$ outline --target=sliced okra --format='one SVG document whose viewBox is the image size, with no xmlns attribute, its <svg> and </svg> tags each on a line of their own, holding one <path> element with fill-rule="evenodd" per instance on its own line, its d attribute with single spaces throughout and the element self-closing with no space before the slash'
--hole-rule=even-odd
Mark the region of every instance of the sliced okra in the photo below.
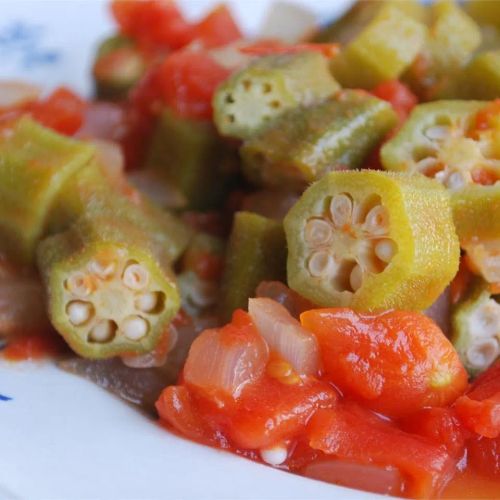
<svg viewBox="0 0 500 500">
<path fill-rule="evenodd" d="M 302 197 L 285 218 L 284 223 L 288 247 L 287 273 L 289 286 L 304 297 L 321 306 L 348 306 L 360 310 L 369 310 L 394 308 L 412 310 L 423 310 L 432 304 L 452 279 L 458 268 L 459 246 L 453 223 L 448 192 L 438 183 L 423 176 L 413 176 L 372 171 L 330 172 L 306 190 Z"/>
<path fill-rule="evenodd" d="M 463 98 L 476 99 L 494 99 L 500 97 L 500 49 L 480 53 L 475 57 L 465 69 L 460 81 L 461 87 L 460 91 Z"/>
<path fill-rule="evenodd" d="M 250 212 L 236 212 L 226 252 L 226 257 L 219 302 L 219 309 L 221 316 L 225 319 L 230 318 L 235 309 L 247 307 L 248 298 L 254 296 L 257 287 L 262 280 L 283 280 L 286 274 L 286 243 L 282 223 Z"/>
<path fill-rule="evenodd" d="M 401 10 L 391 5 L 387 5 L 381 9 L 371 22 L 332 60 L 331 67 L 333 74 L 342 86 L 353 88 L 364 88 L 369 89 L 384 81 L 398 78 L 411 64 L 423 45 L 426 32 L 426 27 L 421 23 L 404 14 Z"/>
<path fill-rule="evenodd" d="M 470 288 L 469 292 L 464 299 L 455 306 L 452 315 L 452 341 L 464 365 L 471 375 L 476 375 L 487 369 L 500 355 L 500 305 L 491 294 L 487 283 L 478 278 Z"/>
<path fill-rule="evenodd" d="M 16 123 L 11 133 L 3 135 L 0 140 L 0 250 L 17 262 L 25 264 L 33 263 L 37 243 L 47 230 L 49 215 L 53 205 L 68 181 L 91 161 L 95 149 L 82 142 L 76 141 L 58 134 L 38 124 L 25 116 Z"/>
<path fill-rule="evenodd" d="M 339 86 L 330 73 L 327 59 L 319 53 L 305 52 L 297 54 L 277 55 L 260 58 L 244 69 L 236 73 L 217 89 L 213 101 L 215 123 L 221 135 L 245 139 L 250 137 L 267 126 L 271 121 L 290 109 L 302 105 L 307 105 L 329 97 L 339 90 Z"/>
<path fill-rule="evenodd" d="M 41 242 L 38 248 L 38 266 L 44 280 L 48 302 L 49 314 L 52 324 L 77 354 L 90 358 L 104 358 L 126 353 L 145 353 L 153 349 L 164 331 L 165 327 L 178 310 L 180 303 L 179 294 L 168 265 L 169 255 L 159 253 L 150 233 L 138 226 L 122 205 L 116 210 L 111 206 L 106 209 L 90 207 L 86 213 L 65 232 L 47 238 Z"/>
<path fill-rule="evenodd" d="M 500 180 L 500 153 L 495 136 L 495 129 L 474 130 L 474 123 L 477 113 L 489 104 L 481 101 L 457 101 L 439 101 L 418 105 L 395 137 L 386 143 L 381 150 L 381 158 L 384 168 L 391 171 L 418 172 L 436 179 L 452 190 L 460 189 L 475 182 L 480 182 L 484 176 Z"/>
<path fill-rule="evenodd" d="M 309 107 L 299 108 L 287 112 L 261 133 L 247 140 L 242 147 L 240 152 L 244 162 L 244 173 L 251 182 L 273 188 L 302 188 L 321 177 L 329 171 L 359 167 L 370 152 L 396 124 L 397 118 L 391 106 L 386 102 L 364 93 L 353 91 L 342 91 L 334 98 Z"/>
</svg>

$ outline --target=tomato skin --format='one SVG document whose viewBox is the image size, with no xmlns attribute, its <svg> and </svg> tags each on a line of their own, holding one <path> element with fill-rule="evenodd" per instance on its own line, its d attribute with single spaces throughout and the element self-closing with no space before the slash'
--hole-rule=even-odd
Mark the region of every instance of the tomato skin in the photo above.
<svg viewBox="0 0 500 500">
<path fill-rule="evenodd" d="M 439 493 L 453 475 L 455 462 L 442 447 L 434 446 L 422 438 L 401 431 L 391 423 L 356 405 L 345 403 L 329 410 L 320 410 L 311 418 L 307 430 L 311 447 L 338 458 L 359 463 L 395 467 L 409 479 L 405 489 L 405 495 L 412 497 L 425 498 Z"/>
<path fill-rule="evenodd" d="M 500 436 L 500 361 L 498 361 L 485 372 L 476 379 L 468 392 L 463 396 L 458 398 L 454 406 L 458 416 L 466 428 L 482 436 L 489 438 L 496 438 Z"/>
<path fill-rule="evenodd" d="M 390 103 L 398 115 L 401 123 L 405 121 L 412 110 L 418 103 L 418 99 L 406 85 L 397 80 L 391 80 L 381 83 L 370 92 L 377 97 Z"/>
<path fill-rule="evenodd" d="M 468 462 L 470 467 L 483 476 L 488 476 L 494 479 L 500 479 L 500 437 L 492 439 L 481 436 L 476 436 L 468 442 Z"/>
<path fill-rule="evenodd" d="M 302 430 L 313 413 L 320 408 L 331 408 L 336 404 L 337 394 L 334 389 L 324 383 L 311 379 L 298 384 L 288 385 L 270 377 L 265 377 L 254 384 L 250 384 L 243 392 L 235 412 L 230 415 L 227 431 L 229 438 L 239 447 L 249 449 L 257 449 L 267 447 L 294 437 Z"/>
<path fill-rule="evenodd" d="M 339 387 L 344 394 L 358 400 L 370 408 L 390 416 L 405 416 L 427 406 L 447 406 L 462 394 L 467 386 L 467 374 L 454 348 L 434 322 L 422 314 L 402 311 L 386 311 L 379 314 L 359 314 L 347 308 L 311 310 L 301 314 L 301 324 L 316 336 L 320 345 L 326 377 Z"/>
<path fill-rule="evenodd" d="M 54 333 L 46 332 L 31 333 L 21 334 L 13 338 L 1 352 L 1 356 L 10 361 L 17 361 L 38 360 L 55 356 L 65 351 L 66 346 L 60 337 Z"/>
<path fill-rule="evenodd" d="M 193 39 L 201 41 L 206 48 L 213 48 L 225 45 L 241 39 L 243 35 L 226 5 L 223 4 L 216 7 L 210 12 L 198 23 L 193 27 Z"/>
<path fill-rule="evenodd" d="M 424 408 L 418 412 L 403 419 L 399 422 L 400 426 L 404 431 L 421 436 L 427 439 L 437 446 L 444 445 L 451 456 L 457 457 L 461 457 L 465 449 L 466 432 L 452 408 Z"/>
</svg>

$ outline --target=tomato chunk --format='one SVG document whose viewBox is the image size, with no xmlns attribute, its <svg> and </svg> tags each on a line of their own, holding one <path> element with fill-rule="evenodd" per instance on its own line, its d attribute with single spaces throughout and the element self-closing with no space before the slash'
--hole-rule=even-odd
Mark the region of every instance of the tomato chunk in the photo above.
<svg viewBox="0 0 500 500">
<path fill-rule="evenodd" d="M 399 424 L 403 430 L 412 434 L 416 434 L 426 438 L 436 445 L 444 445 L 451 456 L 458 457 L 462 456 L 465 449 L 465 441 L 466 437 L 465 432 L 460 422 L 452 408 L 426 408 L 414 414 L 403 419 Z"/>
<path fill-rule="evenodd" d="M 404 122 L 412 110 L 418 103 L 418 99 L 406 85 L 397 80 L 391 80 L 381 83 L 370 92 L 377 97 L 390 103 L 400 118 L 400 122 Z"/>
<path fill-rule="evenodd" d="M 202 42 L 206 48 L 212 48 L 228 44 L 242 38 L 243 36 L 229 9 L 226 5 L 219 5 L 207 15 L 207 16 L 194 26 L 193 31 L 193 38 Z"/>
<path fill-rule="evenodd" d="M 312 417 L 308 427 L 309 442 L 311 447 L 338 458 L 361 464 L 373 464 L 381 466 L 397 468 L 408 479 L 404 493 L 412 497 L 426 497 L 439 494 L 453 474 L 455 462 L 442 447 L 434 446 L 422 438 L 403 432 L 392 424 L 353 404 L 343 404 L 329 410 L 320 410 Z"/>
<path fill-rule="evenodd" d="M 378 314 L 359 314 L 349 309 L 320 309 L 308 311 L 301 315 L 302 325 L 318 337 L 326 376 L 346 394 L 362 402 L 373 409 L 392 416 L 404 416 L 427 406 L 447 406 L 463 393 L 467 385 L 467 374 L 454 348 L 434 322 L 422 314 L 402 311 L 388 311 Z"/>
<path fill-rule="evenodd" d="M 489 438 L 496 438 L 500 436 L 500 361 L 492 365 L 489 369 L 476 379 L 469 392 L 456 400 L 455 407 L 457 414 L 465 426 L 472 431 Z"/>
<path fill-rule="evenodd" d="M 488 476 L 495 479 L 500 479 L 500 438 L 491 439 L 481 436 L 477 436 L 468 442 L 468 463 L 476 472 L 484 476 Z"/>
</svg>

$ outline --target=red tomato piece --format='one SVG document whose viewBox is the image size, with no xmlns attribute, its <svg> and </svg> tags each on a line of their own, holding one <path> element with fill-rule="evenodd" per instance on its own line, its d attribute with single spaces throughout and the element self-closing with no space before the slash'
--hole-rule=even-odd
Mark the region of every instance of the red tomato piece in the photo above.
<svg viewBox="0 0 500 500">
<path fill-rule="evenodd" d="M 468 393 L 458 399 L 455 404 L 457 414 L 465 426 L 470 430 L 488 438 L 496 438 L 500 436 L 500 362 L 497 362 L 476 379 Z"/>
<path fill-rule="evenodd" d="M 60 133 L 68 135 L 72 135 L 79 129 L 83 122 L 86 108 L 86 104 L 84 100 L 68 89 L 63 87 L 57 89 L 45 99 L 32 104 L 28 109 L 33 119 L 46 126 Z"/>
<path fill-rule="evenodd" d="M 407 432 L 412 434 L 416 434 L 426 438 L 436 445 L 444 445 L 451 456 L 458 457 L 462 456 L 465 449 L 465 431 L 452 408 L 426 408 L 414 414 L 405 418 L 399 422 L 402 429 Z"/>
<path fill-rule="evenodd" d="M 392 80 L 381 83 L 371 91 L 373 95 L 383 100 L 387 101 L 391 104 L 398 115 L 401 123 L 404 122 L 412 110 L 418 103 L 418 99 L 406 85 L 397 80 Z"/>
<path fill-rule="evenodd" d="M 193 26 L 186 21 L 174 2 L 170 0 L 114 0 L 111 5 L 112 13 L 118 24 L 122 33 L 136 40 L 140 47 L 146 51 L 161 51 L 167 49 L 178 49 L 193 41 Z"/>
<path fill-rule="evenodd" d="M 212 118 L 212 98 L 215 90 L 219 84 L 229 77 L 232 71 L 221 66 L 206 52 L 190 50 L 176 52 L 168 56 L 160 68 L 160 87 L 159 92 L 163 102 L 167 105 L 181 117 L 206 120 Z"/>
<path fill-rule="evenodd" d="M 451 403 L 464 392 L 467 386 L 467 374 L 453 346 L 433 321 L 420 313 L 400 311 L 386 311 L 379 314 L 358 314 L 348 308 L 311 310 L 301 314 L 301 324 L 317 336 L 320 345 L 326 377 L 338 386 L 345 394 L 362 402 L 370 408 L 392 416 L 402 416 L 410 414 L 426 406 L 445 406 Z"/>
<path fill-rule="evenodd" d="M 225 45 L 238 40 L 242 38 L 243 36 L 229 9 L 226 5 L 219 5 L 207 15 L 207 16 L 194 26 L 193 31 L 193 38 L 202 42 L 206 48 L 213 48 Z"/>
<path fill-rule="evenodd" d="M 294 437 L 303 429 L 311 416 L 318 408 L 330 408 L 336 403 L 337 394 L 329 385 L 314 379 L 306 380 L 297 384 L 287 385 L 270 377 L 266 377 L 253 384 L 249 384 L 244 390 L 235 412 L 230 415 L 227 427 L 228 435 L 237 446 L 248 449 L 256 449 L 268 447 Z"/>
<path fill-rule="evenodd" d="M 54 333 L 48 332 L 40 332 L 32 334 L 25 334 L 14 337 L 1 352 L 4 358 L 10 361 L 14 361 L 37 360 L 58 355 L 64 351 L 66 346 L 60 337 Z"/>
<path fill-rule="evenodd" d="M 422 438 L 403 432 L 392 424 L 353 404 L 345 404 L 329 410 L 320 410 L 312 417 L 308 426 L 308 434 L 311 447 L 338 458 L 361 464 L 370 464 L 396 468 L 409 479 L 404 492 L 408 497 L 428 497 L 432 495 L 438 495 L 453 475 L 455 462 L 442 447 L 434 446 Z"/>
<path fill-rule="evenodd" d="M 500 437 L 492 439 L 481 436 L 476 436 L 468 442 L 468 463 L 476 472 L 484 476 L 488 476 L 492 478 L 500 479 Z"/>
</svg>

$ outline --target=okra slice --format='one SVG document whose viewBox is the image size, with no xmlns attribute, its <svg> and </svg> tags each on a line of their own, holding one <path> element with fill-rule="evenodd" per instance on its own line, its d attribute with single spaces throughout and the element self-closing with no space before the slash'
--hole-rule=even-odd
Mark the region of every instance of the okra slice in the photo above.
<svg viewBox="0 0 500 500">
<path fill-rule="evenodd" d="M 230 318 L 234 310 L 238 308 L 246 309 L 248 298 L 254 296 L 257 287 L 262 280 L 283 280 L 286 275 L 286 244 L 282 224 L 274 220 L 249 212 L 236 212 L 226 252 L 225 266 L 222 278 L 221 295 L 219 301 L 219 310 L 223 319 Z"/>
<path fill-rule="evenodd" d="M 118 100 L 125 99 L 129 91 L 144 73 L 146 66 L 146 62 L 132 40 L 121 35 L 115 35 L 104 40 L 101 44 L 98 49 L 93 67 L 93 74 L 95 85 L 95 91 L 97 99 L 110 100 Z"/>
<path fill-rule="evenodd" d="M 176 116 L 170 109 L 164 109 L 158 122 L 152 141 L 147 161 L 147 166 L 181 191 L 187 201 L 187 208 L 196 209 L 205 209 L 219 206 L 224 200 L 232 181 L 237 165 L 237 155 L 231 148 L 222 142 L 212 124 L 208 122 Z"/>
<path fill-rule="evenodd" d="M 419 175 L 414 176 L 365 170 L 329 173 L 306 190 L 299 201 L 285 217 L 284 225 L 288 247 L 287 273 L 289 286 L 304 297 L 321 306 L 348 306 L 358 310 L 390 309 L 423 310 L 432 304 L 442 292 L 457 272 L 459 257 L 459 243 L 454 229 L 448 192 L 437 182 Z"/>
<path fill-rule="evenodd" d="M 484 0 L 468 0 L 465 5 L 466 12 L 477 22 L 483 25 L 490 25 L 500 29 L 500 4 L 498 1 Z"/>
<path fill-rule="evenodd" d="M 331 67 L 333 74 L 342 86 L 353 88 L 364 88 L 369 89 L 384 81 L 398 78 L 411 64 L 423 45 L 426 32 L 426 27 L 421 23 L 404 14 L 400 9 L 389 5 L 384 7 L 356 38 L 350 42 L 332 62 Z"/>
<path fill-rule="evenodd" d="M 395 137 L 386 143 L 381 150 L 381 160 L 385 169 L 393 171 L 418 172 L 436 179 L 452 190 L 460 189 L 473 183 L 484 176 L 500 179 L 500 156 L 494 130 L 479 130 L 473 134 L 469 133 L 472 129 L 477 112 L 486 107 L 489 103 L 478 101 L 437 101 L 416 106 L 408 119 Z"/>
<path fill-rule="evenodd" d="M 465 367 L 471 375 L 475 376 L 488 368 L 500 355 L 500 304 L 491 294 L 487 283 L 478 278 L 470 288 L 469 292 L 464 299 L 455 306 L 452 312 L 452 341 Z"/>
<path fill-rule="evenodd" d="M 466 251 L 468 257 L 476 271 L 480 273 L 485 280 L 490 283 L 500 283 L 500 216 L 500 183 L 490 186 L 472 185 L 453 193 L 452 198 L 453 217 L 462 248 Z"/>
<path fill-rule="evenodd" d="M 500 97 L 500 50 L 493 50 L 478 54 L 470 63 L 465 70 L 461 79 L 462 85 L 461 92 L 465 98 L 480 99 L 494 99 Z"/>
<path fill-rule="evenodd" d="M 38 266 L 45 284 L 50 319 L 53 325 L 77 354 L 89 358 L 104 358 L 126 353 L 145 353 L 153 349 L 163 333 L 166 326 L 181 306 L 179 294 L 169 267 L 169 256 L 164 252 L 160 252 L 150 233 L 135 223 L 134 206 L 119 205 L 102 208 L 89 207 L 84 215 L 65 232 L 47 238 L 40 243 L 37 254 Z"/>
<path fill-rule="evenodd" d="M 298 108 L 286 113 L 260 134 L 247 140 L 240 151 L 244 164 L 244 173 L 251 182 L 268 187 L 302 188 L 311 182 L 320 178 L 329 171 L 359 167 L 370 152 L 396 124 L 397 117 L 389 103 L 359 91 L 342 91 L 337 97 L 309 107 Z"/>
<path fill-rule="evenodd" d="M 46 231 L 48 220 L 52 207 L 68 180 L 91 161 L 94 151 L 91 146 L 60 135 L 40 125 L 25 116 L 17 122 L 12 131 L 0 137 L 0 250 L 17 262 L 30 265 L 34 262 L 36 244 Z"/>
<path fill-rule="evenodd" d="M 420 53 L 405 76 L 414 91 L 424 100 L 432 100 L 451 94 L 458 80 L 460 71 L 466 64 L 476 49 L 480 46 L 482 37 L 480 28 L 472 18 L 458 5 L 454 1 L 445 0 L 434 3 L 430 8 L 431 19 L 425 42 Z"/>
<path fill-rule="evenodd" d="M 217 89 L 213 101 L 215 123 L 220 133 L 225 136 L 246 139 L 264 128 L 273 120 L 289 109 L 302 105 L 307 105 L 331 96 L 339 89 L 339 85 L 333 78 L 328 67 L 328 60 L 319 53 L 304 52 L 302 53 L 271 56 L 260 58 L 249 66 L 233 75 Z"/>
</svg>

